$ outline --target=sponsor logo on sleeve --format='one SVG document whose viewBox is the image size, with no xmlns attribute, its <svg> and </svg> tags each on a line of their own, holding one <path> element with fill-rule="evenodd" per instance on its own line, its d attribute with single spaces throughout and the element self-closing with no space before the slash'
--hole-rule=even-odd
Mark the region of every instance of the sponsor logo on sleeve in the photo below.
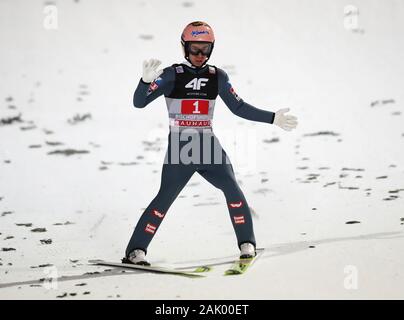
<svg viewBox="0 0 404 320">
<path fill-rule="evenodd" d="M 209 66 L 209 73 L 211 74 L 215 74 L 216 72 L 215 68 L 211 66 Z"/>
<path fill-rule="evenodd" d="M 149 86 L 149 88 L 147 92 L 147 96 L 154 92 L 156 90 L 157 90 L 162 80 L 162 79 L 163 78 L 159 77 L 153 81 Z"/>
<path fill-rule="evenodd" d="M 238 216 L 234 216 L 234 220 L 235 224 L 244 224 L 245 222 L 244 215 L 240 215 Z"/>
<path fill-rule="evenodd" d="M 235 97 L 237 101 L 240 101 L 241 99 L 237 94 L 232 86 L 230 89 L 230 93 Z"/>
<path fill-rule="evenodd" d="M 145 232 L 149 233 L 154 234 L 157 228 L 156 226 L 150 223 L 148 223 L 145 229 Z"/>
</svg>

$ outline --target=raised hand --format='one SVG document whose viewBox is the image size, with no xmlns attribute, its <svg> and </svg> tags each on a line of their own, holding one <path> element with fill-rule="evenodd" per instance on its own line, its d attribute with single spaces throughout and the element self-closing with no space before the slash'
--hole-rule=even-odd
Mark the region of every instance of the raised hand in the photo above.
<svg viewBox="0 0 404 320">
<path fill-rule="evenodd" d="M 143 73 L 142 77 L 143 81 L 147 83 L 151 83 L 163 73 L 163 69 L 157 70 L 158 67 L 161 63 L 162 62 L 156 59 L 151 59 L 147 61 L 145 60 L 143 63 Z"/>
</svg>

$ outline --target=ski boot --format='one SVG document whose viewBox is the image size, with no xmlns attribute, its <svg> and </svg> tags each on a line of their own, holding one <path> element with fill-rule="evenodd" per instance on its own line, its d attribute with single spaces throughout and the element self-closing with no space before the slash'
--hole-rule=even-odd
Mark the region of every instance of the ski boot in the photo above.
<svg viewBox="0 0 404 320">
<path fill-rule="evenodd" d="M 255 257 L 256 255 L 255 246 L 251 243 L 242 243 L 240 247 L 240 259 L 251 259 Z"/>
<path fill-rule="evenodd" d="M 122 259 L 122 263 L 127 263 L 132 264 L 145 266 L 149 266 L 151 265 L 145 258 L 145 251 L 141 250 L 142 249 L 137 249 L 135 250 L 129 254 L 129 256 Z"/>
</svg>

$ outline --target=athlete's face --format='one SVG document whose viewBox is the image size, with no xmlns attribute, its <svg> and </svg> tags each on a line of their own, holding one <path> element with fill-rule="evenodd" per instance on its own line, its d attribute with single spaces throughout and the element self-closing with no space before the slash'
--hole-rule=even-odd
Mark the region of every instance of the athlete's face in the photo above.
<svg viewBox="0 0 404 320">
<path fill-rule="evenodd" d="M 207 43 L 190 43 L 188 48 L 189 52 L 189 58 L 192 64 L 198 67 L 202 66 L 205 62 L 207 60 L 207 56 L 211 49 L 211 44 Z"/>
</svg>

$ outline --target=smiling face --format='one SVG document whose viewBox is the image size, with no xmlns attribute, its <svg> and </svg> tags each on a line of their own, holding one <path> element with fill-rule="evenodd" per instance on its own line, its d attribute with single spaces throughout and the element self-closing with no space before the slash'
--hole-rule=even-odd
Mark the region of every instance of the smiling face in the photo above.
<svg viewBox="0 0 404 320">
<path fill-rule="evenodd" d="M 211 43 L 190 43 L 188 48 L 189 52 L 189 58 L 192 64 L 198 67 L 202 66 L 206 61 L 208 58 L 208 54 L 210 53 L 212 45 Z"/>
</svg>

